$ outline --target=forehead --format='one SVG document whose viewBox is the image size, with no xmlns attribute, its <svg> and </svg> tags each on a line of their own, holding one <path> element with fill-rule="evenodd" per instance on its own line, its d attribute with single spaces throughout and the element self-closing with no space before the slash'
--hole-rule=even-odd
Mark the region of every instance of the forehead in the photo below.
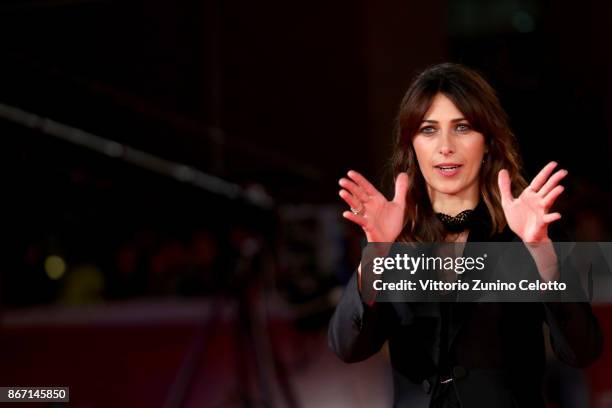
<svg viewBox="0 0 612 408">
<path fill-rule="evenodd" d="M 429 108 L 425 114 L 422 120 L 449 120 L 461 118 L 464 116 L 463 114 L 449 98 L 445 95 L 439 92 L 433 99 L 431 104 Z"/>
</svg>

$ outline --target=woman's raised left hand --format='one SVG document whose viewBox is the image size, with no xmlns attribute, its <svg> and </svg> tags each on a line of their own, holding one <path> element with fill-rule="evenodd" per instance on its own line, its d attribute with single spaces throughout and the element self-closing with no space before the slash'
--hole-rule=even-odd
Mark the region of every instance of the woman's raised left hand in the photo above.
<svg viewBox="0 0 612 408">
<path fill-rule="evenodd" d="M 511 190 L 511 183 L 508 171 L 504 169 L 498 173 L 498 183 L 500 190 L 503 209 L 509 228 L 526 243 L 539 243 L 551 241 L 548 235 L 548 225 L 562 217 L 559 212 L 549 213 L 550 209 L 555 201 L 563 191 L 564 187 L 558 184 L 567 174 L 567 170 L 559 170 L 550 176 L 558 163 L 552 161 L 546 165 L 517 198 L 513 197 Z"/>
</svg>

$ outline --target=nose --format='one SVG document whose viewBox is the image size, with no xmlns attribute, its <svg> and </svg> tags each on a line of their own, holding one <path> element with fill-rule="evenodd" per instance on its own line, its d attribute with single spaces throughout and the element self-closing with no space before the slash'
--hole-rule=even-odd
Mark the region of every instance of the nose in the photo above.
<svg viewBox="0 0 612 408">
<path fill-rule="evenodd" d="M 438 148 L 439 153 L 444 156 L 448 156 L 453 154 L 455 150 L 454 144 L 451 135 L 452 137 L 450 130 L 446 130 L 441 132 L 441 136 L 439 139 L 440 142 Z"/>
</svg>

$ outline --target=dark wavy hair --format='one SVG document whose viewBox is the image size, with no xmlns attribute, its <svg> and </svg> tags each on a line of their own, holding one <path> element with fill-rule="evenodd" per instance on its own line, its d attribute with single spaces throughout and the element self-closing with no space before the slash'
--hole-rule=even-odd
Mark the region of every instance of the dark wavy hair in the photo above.
<svg viewBox="0 0 612 408">
<path fill-rule="evenodd" d="M 443 63 L 428 68 L 415 77 L 402 100 L 396 122 L 395 137 L 395 144 L 390 164 L 393 181 L 400 172 L 407 172 L 410 182 L 405 215 L 405 224 L 402 232 L 398 238 L 399 242 L 429 242 L 444 241 L 446 234 L 445 229 L 435 214 L 427 192 L 426 184 L 418 165 L 412 142 L 434 98 L 438 93 L 442 93 L 454 103 L 475 130 L 483 134 L 488 151 L 480 171 L 479 184 L 481 199 L 485 203 L 491 218 L 489 236 L 500 232 L 506 227 L 506 221 L 501 204 L 501 198 L 497 181 L 498 172 L 505 167 L 509 172 L 514 195 L 519 193 L 528 185 L 522 174 L 522 163 L 515 138 L 509 127 L 507 115 L 502 108 L 495 92 L 482 76 L 475 71 L 459 64 L 451 63 Z"/>
</svg>

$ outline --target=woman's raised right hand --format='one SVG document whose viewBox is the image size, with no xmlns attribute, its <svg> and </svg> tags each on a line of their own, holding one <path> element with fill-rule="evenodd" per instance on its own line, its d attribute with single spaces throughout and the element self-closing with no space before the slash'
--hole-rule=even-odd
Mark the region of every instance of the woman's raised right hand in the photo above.
<svg viewBox="0 0 612 408">
<path fill-rule="evenodd" d="M 395 193 L 393 199 L 389 202 L 364 176 L 352 170 L 347 173 L 348 178 L 341 178 L 339 183 L 342 188 L 339 193 L 340 197 L 351 207 L 351 211 L 343 211 L 343 216 L 361 227 L 365 233 L 368 242 L 383 242 L 390 243 L 395 241 L 404 227 L 404 215 L 406 204 L 406 196 L 409 186 L 409 181 L 407 173 L 400 173 L 397 177 L 395 183 Z"/>
</svg>

